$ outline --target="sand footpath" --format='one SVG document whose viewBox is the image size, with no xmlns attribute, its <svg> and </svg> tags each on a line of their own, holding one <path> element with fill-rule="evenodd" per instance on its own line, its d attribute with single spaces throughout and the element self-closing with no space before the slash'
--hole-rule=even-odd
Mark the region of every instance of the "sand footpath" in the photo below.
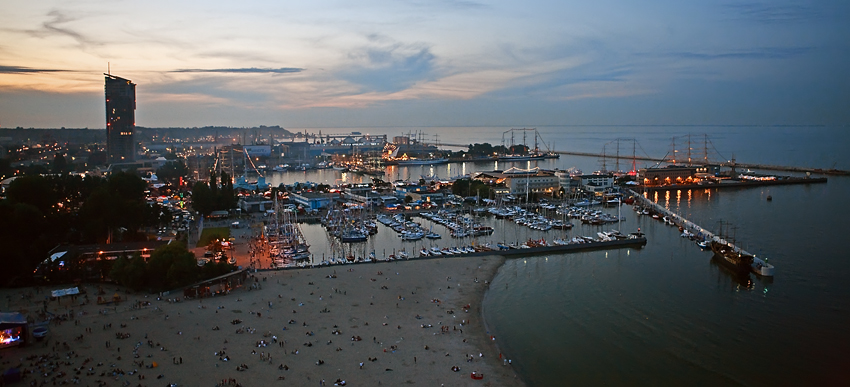
<svg viewBox="0 0 850 387">
<path fill-rule="evenodd" d="M 181 386 L 243 385 L 310 385 L 393 386 L 409 384 L 429 386 L 523 386 L 511 367 L 504 364 L 482 323 L 481 302 L 489 282 L 505 258 L 493 256 L 400 261 L 257 273 L 250 284 L 225 296 L 195 300 L 182 300 L 182 295 L 167 295 L 158 301 L 156 295 L 128 294 L 114 286 L 106 287 L 107 295 L 115 292 L 129 299 L 116 306 L 101 306 L 93 302 L 80 306 L 84 298 L 48 302 L 48 311 L 68 320 L 50 324 L 48 338 L 25 347 L 0 350 L 0 370 L 19 365 L 30 372 L 22 385 L 35 381 L 51 385 L 63 381 L 91 386 L 163 386 L 171 383 Z M 23 311 L 35 317 L 52 288 L 0 290 L 3 311 Z M 96 299 L 97 285 L 85 285 L 90 300 Z M 485 375 L 482 380 L 471 379 L 471 371 Z"/>
</svg>

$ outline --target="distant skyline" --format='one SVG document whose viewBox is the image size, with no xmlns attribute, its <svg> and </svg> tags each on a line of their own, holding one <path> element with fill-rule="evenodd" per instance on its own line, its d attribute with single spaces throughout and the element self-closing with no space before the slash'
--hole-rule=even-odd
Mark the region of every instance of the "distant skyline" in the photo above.
<svg viewBox="0 0 850 387">
<path fill-rule="evenodd" d="M 91 1 L 83 2 L 6 0 L 0 6 L 0 127 L 105 127 L 104 75 L 110 62 L 112 73 L 137 83 L 136 125 L 150 127 L 279 125 L 284 127 L 497 126 L 645 124 L 840 125 L 850 124 L 850 41 L 850 1 L 710 1 L 698 3 L 670 1 L 387 1 L 239 2 Z"/>
</svg>

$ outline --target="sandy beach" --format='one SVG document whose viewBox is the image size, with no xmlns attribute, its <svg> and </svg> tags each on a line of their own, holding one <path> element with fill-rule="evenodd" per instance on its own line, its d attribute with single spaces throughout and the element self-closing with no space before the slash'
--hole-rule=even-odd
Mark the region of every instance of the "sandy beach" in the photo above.
<svg viewBox="0 0 850 387">
<path fill-rule="evenodd" d="M 128 293 L 114 286 L 104 286 L 106 294 L 117 293 L 127 300 L 113 307 L 95 304 L 97 285 L 84 285 L 90 303 L 81 296 L 48 302 L 48 311 L 67 320 L 51 323 L 46 340 L 0 351 L 0 370 L 19 365 L 28 372 L 22 385 L 74 383 L 91 386 L 160 386 L 271 385 L 343 385 L 361 386 L 413 384 L 431 386 L 485 385 L 516 386 L 524 385 L 497 352 L 496 341 L 485 332 L 480 306 L 487 284 L 503 261 L 501 256 L 400 261 L 294 270 L 255 273 L 250 284 L 225 296 L 183 301 L 182 294 L 162 296 Z M 2 289 L 3 311 L 21 311 L 35 318 L 51 288 Z M 481 380 L 471 379 L 471 371 L 485 375 Z"/>
</svg>

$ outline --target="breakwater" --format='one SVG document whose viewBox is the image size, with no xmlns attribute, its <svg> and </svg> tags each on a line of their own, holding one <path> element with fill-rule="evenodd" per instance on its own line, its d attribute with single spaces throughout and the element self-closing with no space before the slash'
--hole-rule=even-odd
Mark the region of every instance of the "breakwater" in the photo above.
<svg viewBox="0 0 850 387">
<path fill-rule="evenodd" d="M 699 189 L 712 189 L 752 187 L 779 185 L 810 184 L 826 183 L 829 179 L 825 178 L 798 178 L 789 177 L 775 180 L 753 181 L 736 180 L 722 183 L 706 184 L 670 185 L 648 186 L 643 186 L 642 189 L 647 192 L 660 191 Z"/>
<path fill-rule="evenodd" d="M 827 169 L 821 168 L 786 166 L 750 163 L 737 163 L 720 162 L 719 166 L 764 170 L 781 171 L 820 174 L 825 175 L 831 175 L 850 176 L 850 171 L 832 168 Z M 646 156 L 614 156 L 607 154 L 587 152 L 569 151 L 552 151 L 556 154 L 611 159 L 630 160 L 651 161 L 660 163 L 668 161 L 666 159 Z M 695 160 L 690 163 L 696 165 L 717 165 L 718 163 L 707 162 Z M 440 146 L 461 147 L 467 147 L 469 144 L 459 144 L 441 143 Z"/>
</svg>

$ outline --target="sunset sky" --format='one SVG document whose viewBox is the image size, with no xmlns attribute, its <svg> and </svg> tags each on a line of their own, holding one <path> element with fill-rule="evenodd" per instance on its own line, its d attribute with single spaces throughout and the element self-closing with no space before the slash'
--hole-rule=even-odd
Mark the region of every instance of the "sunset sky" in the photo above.
<svg viewBox="0 0 850 387">
<path fill-rule="evenodd" d="M 850 124 L 850 1 L 830 1 L 470 1 L 460 0 L 410 1 L 32 1 L 4 0 L 0 5 L 0 127 L 105 127 L 103 76 L 109 62 L 113 74 L 137 83 L 137 126 L 272 125 L 291 127 L 445 125 L 691 124 Z"/>
</svg>

